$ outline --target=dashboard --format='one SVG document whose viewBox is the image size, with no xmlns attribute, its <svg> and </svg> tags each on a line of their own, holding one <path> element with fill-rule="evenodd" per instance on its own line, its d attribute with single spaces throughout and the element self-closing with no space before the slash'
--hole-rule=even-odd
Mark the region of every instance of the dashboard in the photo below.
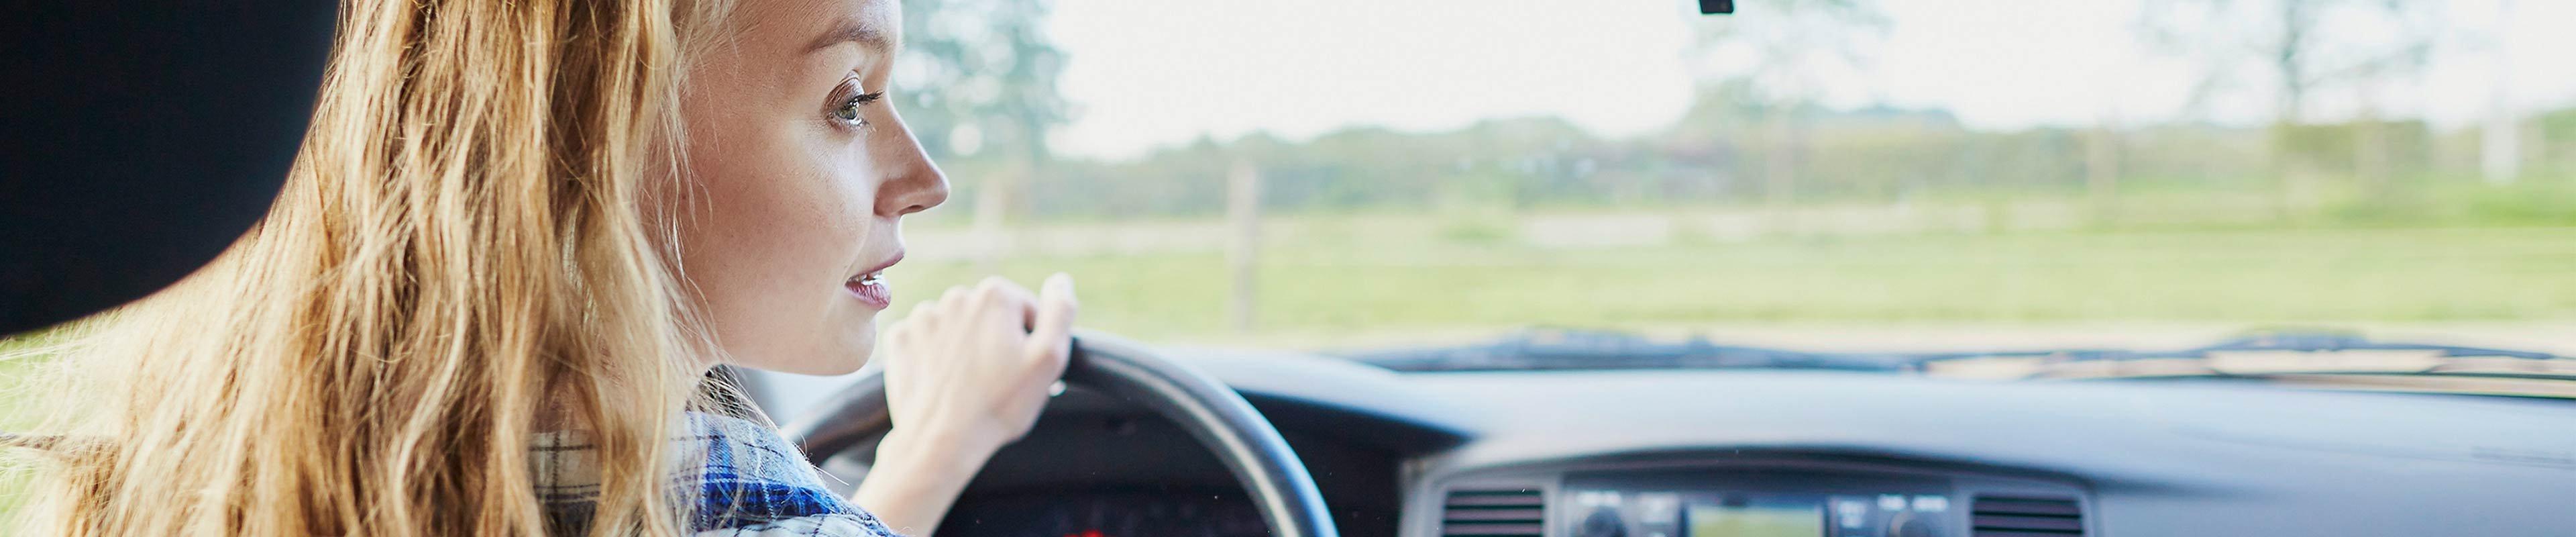
<svg viewBox="0 0 2576 537">
<path fill-rule="evenodd" d="M 1342 534 L 1351 537 L 1732 537 L 1809 536 L 1998 537 L 2265 535 L 2576 535 L 2576 404 L 2556 400 L 2322 391 L 2223 381 L 1969 381 L 1871 373 L 1740 370 L 1399 373 L 1339 359 L 1292 353 L 1183 349 L 1169 354 L 1231 384 L 1277 426 L 1314 476 Z M 943 536 L 1121 537 L 1259 535 L 1267 533 L 1229 473 L 1175 426 L 1077 389 L 1054 401 L 1029 437 L 997 454 L 936 534 Z M 826 461 L 825 470 L 855 482 L 872 456 L 864 448 Z M 794 401 L 763 401 L 792 416 Z"/>
<path fill-rule="evenodd" d="M 1563 535 L 1581 537 L 1932 537 L 1978 535 L 2084 535 L 2082 487 L 2041 478 L 1929 468 L 1907 464 L 1805 459 L 1784 452 L 1763 458 L 1721 457 L 1696 460 L 1686 455 L 1635 462 L 1540 467 L 1484 474 L 1453 480 L 1442 493 L 1437 524 L 1439 534 L 1460 536 Z"/>
</svg>

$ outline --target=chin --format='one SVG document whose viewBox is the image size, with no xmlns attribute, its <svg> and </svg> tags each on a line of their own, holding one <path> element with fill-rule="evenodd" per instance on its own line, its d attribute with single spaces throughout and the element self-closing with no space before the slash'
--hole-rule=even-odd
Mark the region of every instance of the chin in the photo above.
<svg viewBox="0 0 2576 537">
<path fill-rule="evenodd" d="M 854 355 L 837 352 L 823 353 L 795 360 L 763 362 L 740 362 L 736 365 L 774 372 L 819 376 L 836 376 L 852 373 L 862 368 L 869 361 L 863 351 Z"/>
<path fill-rule="evenodd" d="M 857 371 L 864 367 L 869 361 L 865 350 L 861 350 L 853 357 L 835 357 L 821 361 L 816 370 L 805 374 L 825 376 L 836 376 L 849 374 Z"/>
<path fill-rule="evenodd" d="M 835 348 L 819 353 L 808 363 L 813 371 L 798 371 L 805 374 L 832 376 L 848 374 L 859 370 L 869 362 L 872 355 L 876 333 L 872 323 L 860 323 L 861 328 L 846 334 L 836 342 Z"/>
<path fill-rule="evenodd" d="M 857 371 L 870 361 L 877 332 L 872 318 L 844 325 L 852 327 L 842 331 L 815 352 L 809 353 L 799 365 L 799 370 L 790 372 L 813 375 L 834 376 L 847 374 Z"/>
<path fill-rule="evenodd" d="M 815 367 L 807 368 L 800 368 L 796 370 L 784 370 L 780 372 L 817 376 L 837 376 L 849 374 L 858 371 L 867 362 L 863 360 L 851 360 L 846 363 L 829 363 L 819 364 Z"/>
<path fill-rule="evenodd" d="M 876 334 L 873 326 L 863 323 L 859 329 L 846 331 L 829 338 L 810 338 L 804 344 L 772 349 L 765 354 L 738 354 L 732 365 L 774 372 L 821 376 L 839 376 L 857 371 L 869 362 Z"/>
</svg>

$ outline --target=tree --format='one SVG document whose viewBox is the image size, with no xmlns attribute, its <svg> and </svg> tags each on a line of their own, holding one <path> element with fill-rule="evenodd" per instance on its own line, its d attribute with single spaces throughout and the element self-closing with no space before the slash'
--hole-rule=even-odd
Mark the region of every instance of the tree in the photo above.
<svg viewBox="0 0 2576 537">
<path fill-rule="evenodd" d="M 1826 75 L 1835 70 L 1857 71 L 1867 64 L 1871 53 L 1891 24 L 1873 0 L 1749 0 L 1740 3 L 1737 15 L 1706 18 L 1698 28 L 1690 55 L 1701 71 L 1704 84 L 1719 84 L 1729 80 L 1745 80 L 1763 104 L 1764 140 L 1764 186 L 1766 202 L 1782 215 L 1794 200 L 1801 155 L 1807 132 L 1799 117 L 1823 94 Z"/>
<path fill-rule="evenodd" d="M 2140 23 L 2149 42 L 2162 50 L 2199 59 L 2205 71 L 2193 98 L 2195 108 L 2234 88 L 2230 83 L 2249 70 L 2267 78 L 2275 102 L 2273 124 L 2274 187 L 2277 201 L 2285 214 L 2304 190 L 2294 176 L 2301 175 L 2285 148 L 2298 126 L 2306 124 L 2311 100 L 2318 91 L 2350 87 L 2360 102 L 2354 168 L 2373 188 L 2381 187 L 2386 175 L 2384 133 L 2379 132 L 2381 84 L 2390 78 L 2420 74 L 2439 35 L 2435 3 L 2418 0 L 2155 0 L 2147 3 Z"/>
<path fill-rule="evenodd" d="M 1043 29 L 1049 10 L 1046 0 L 904 0 L 906 56 L 899 63 L 898 83 L 914 90 L 903 92 L 905 118 L 934 158 L 973 157 L 990 148 L 1011 156 L 1045 157 L 1048 153 L 1045 131 L 1069 120 L 1070 107 L 1057 86 L 1066 58 Z"/>
<path fill-rule="evenodd" d="M 933 158 L 975 158 L 983 154 L 1003 162 L 999 173 L 975 179 L 975 227 L 983 243 L 979 257 L 988 263 L 1001 248 L 1001 227 L 1015 202 L 1015 193 L 1035 181 L 1050 157 L 1046 134 L 1069 119 L 1069 106 L 1057 86 L 1066 59 L 1043 30 L 1049 12 L 1046 0 L 904 0 L 906 56 L 899 63 L 897 82 L 915 90 L 900 93 L 906 119 Z"/>
</svg>

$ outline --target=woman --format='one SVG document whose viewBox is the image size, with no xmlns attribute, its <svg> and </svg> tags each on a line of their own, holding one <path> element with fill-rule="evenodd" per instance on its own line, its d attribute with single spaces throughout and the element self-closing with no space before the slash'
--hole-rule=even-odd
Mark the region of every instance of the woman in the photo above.
<svg viewBox="0 0 2576 537">
<path fill-rule="evenodd" d="M 871 321 L 892 299 L 880 273 L 903 257 L 897 220 L 944 201 L 947 184 L 888 104 L 889 73 L 900 42 L 897 0 L 354 1 L 345 7 L 331 70 L 290 183 L 266 219 L 215 264 L 172 289 L 86 326 L 62 363 L 91 376 L 69 383 L 54 442 L 29 516 L 35 535 L 349 535 L 724 534 L 869 535 L 928 532 L 985 457 L 1027 431 L 1065 359 L 1075 310 L 1071 281 L 1059 274 L 1035 294 L 997 278 L 923 303 L 879 338 Z M 723 388 L 702 382 L 719 363 L 808 374 L 840 374 L 860 367 L 881 340 L 895 424 L 855 502 L 884 515 L 882 521 L 823 491 L 815 471 L 769 428 L 723 414 Z"/>
</svg>

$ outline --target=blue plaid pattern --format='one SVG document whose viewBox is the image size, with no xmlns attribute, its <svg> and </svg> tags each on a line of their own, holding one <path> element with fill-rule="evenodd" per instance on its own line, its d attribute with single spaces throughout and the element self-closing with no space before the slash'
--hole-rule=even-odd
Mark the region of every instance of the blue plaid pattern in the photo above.
<svg viewBox="0 0 2576 537">
<path fill-rule="evenodd" d="M 770 537 L 888 537 L 896 535 L 872 515 L 853 506 L 823 485 L 819 473 L 793 445 L 765 426 L 743 419 L 693 412 L 685 416 L 691 434 L 677 441 L 687 444 L 681 455 L 693 461 L 673 486 L 691 490 L 698 504 L 690 525 L 701 536 Z M 542 435 L 533 449 L 539 499 L 546 504 L 555 531 L 574 535 L 586 530 L 595 508 L 600 485 L 590 445 L 575 433 L 561 432 Z"/>
</svg>

